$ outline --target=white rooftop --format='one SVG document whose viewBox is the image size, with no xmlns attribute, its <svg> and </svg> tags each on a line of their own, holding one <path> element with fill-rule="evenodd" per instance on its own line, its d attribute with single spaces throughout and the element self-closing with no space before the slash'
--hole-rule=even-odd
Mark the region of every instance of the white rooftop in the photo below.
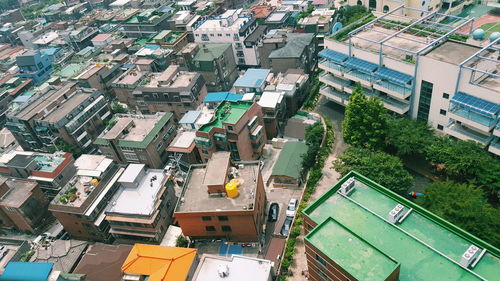
<svg viewBox="0 0 500 281">
<path fill-rule="evenodd" d="M 274 264 L 272 261 L 245 256 L 235 255 L 229 258 L 209 255 L 204 255 L 201 259 L 195 274 L 192 280 L 196 281 L 264 281 L 271 280 L 271 271 Z M 219 272 L 220 270 L 228 272 L 227 276 L 223 277 L 220 277 Z"/>
<path fill-rule="evenodd" d="M 163 170 L 149 169 L 145 173 L 143 178 L 139 180 L 137 187 L 129 187 L 121 186 L 113 198 L 108 206 L 109 208 L 106 212 L 111 212 L 124 214 L 147 215 L 151 215 L 154 209 L 154 206 L 157 200 L 157 194 L 162 189 L 162 185 L 165 175 Z M 155 176 L 156 180 L 152 180 Z"/>
<path fill-rule="evenodd" d="M 113 160 L 108 158 L 103 155 L 97 155 L 83 154 L 75 161 L 75 165 L 77 169 L 77 175 L 82 176 L 95 177 L 100 178 L 101 174 L 112 164 Z"/>
<path fill-rule="evenodd" d="M 123 6 L 129 3 L 130 2 L 132 1 L 130 0 L 119 0 L 115 1 L 108 5 L 117 7 L 119 6 Z"/>
<path fill-rule="evenodd" d="M 196 136 L 196 132 L 194 131 L 185 131 L 178 133 L 174 139 L 170 144 L 169 147 L 184 148 L 189 148 L 192 144 L 193 143 Z"/>
<path fill-rule="evenodd" d="M 57 32 L 49 32 L 39 37 L 37 40 L 33 41 L 33 44 L 37 44 L 44 45 L 49 43 L 56 39 L 59 36 Z"/>
<path fill-rule="evenodd" d="M 131 163 L 133 164 L 129 164 L 122 175 L 118 180 L 118 182 L 123 183 L 133 183 L 136 179 L 137 177 L 145 167 L 145 164 L 135 164 Z"/>
<path fill-rule="evenodd" d="M 261 107 L 268 108 L 275 108 L 277 104 L 281 102 L 282 98 L 283 98 L 284 92 L 263 92 L 263 93 L 258 103 Z"/>
</svg>

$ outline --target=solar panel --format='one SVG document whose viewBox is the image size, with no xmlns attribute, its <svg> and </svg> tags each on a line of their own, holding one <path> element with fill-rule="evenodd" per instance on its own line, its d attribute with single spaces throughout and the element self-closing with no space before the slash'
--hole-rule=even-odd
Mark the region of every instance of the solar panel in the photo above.
<svg viewBox="0 0 500 281">
<path fill-rule="evenodd" d="M 348 59 L 349 56 L 345 54 L 328 49 L 324 49 L 318 53 L 318 56 L 334 62 L 339 63 L 343 62 Z"/>
<path fill-rule="evenodd" d="M 371 73 L 375 71 L 377 69 L 378 65 L 367 61 L 352 57 L 349 59 L 348 59 L 345 65 L 348 67 L 353 68 L 366 73 Z"/>
<path fill-rule="evenodd" d="M 495 117 L 500 111 L 500 105 L 472 96 L 462 92 L 457 92 L 451 100 L 452 103 L 466 108 L 477 113 L 490 117 Z"/>
<path fill-rule="evenodd" d="M 406 85 L 413 80 L 413 77 L 410 75 L 384 67 L 381 68 L 380 68 L 376 71 L 375 75 L 382 79 L 398 84 L 405 86 Z"/>
</svg>

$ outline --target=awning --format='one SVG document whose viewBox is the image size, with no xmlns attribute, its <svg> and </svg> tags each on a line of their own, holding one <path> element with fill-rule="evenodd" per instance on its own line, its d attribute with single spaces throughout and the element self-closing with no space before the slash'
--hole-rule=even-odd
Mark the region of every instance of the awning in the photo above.
<svg viewBox="0 0 500 281">
<path fill-rule="evenodd" d="M 339 63 L 346 61 L 349 57 L 348 55 L 338 52 L 328 49 L 324 49 L 318 53 L 318 56 L 334 62 Z"/>
<path fill-rule="evenodd" d="M 375 75 L 380 78 L 394 83 L 399 84 L 404 86 L 409 84 L 413 79 L 414 78 L 410 75 L 384 67 L 381 67 L 383 68 L 379 68 L 376 72 Z"/>
<path fill-rule="evenodd" d="M 458 105 L 485 116 L 491 117 L 495 117 L 499 113 L 500 109 L 500 105 L 466 94 L 462 92 L 457 92 L 451 100 L 451 103 Z"/>
<path fill-rule="evenodd" d="M 367 61 L 352 57 L 346 61 L 345 67 L 346 66 L 367 73 L 371 73 L 375 71 L 377 69 L 378 65 Z"/>
</svg>

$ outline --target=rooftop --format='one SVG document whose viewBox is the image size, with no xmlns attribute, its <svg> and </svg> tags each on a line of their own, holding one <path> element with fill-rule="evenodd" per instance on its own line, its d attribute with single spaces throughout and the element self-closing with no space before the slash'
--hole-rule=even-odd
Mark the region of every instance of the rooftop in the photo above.
<svg viewBox="0 0 500 281">
<path fill-rule="evenodd" d="M 244 182 L 238 187 L 239 196 L 234 198 L 215 196 L 209 196 L 206 183 L 216 184 L 227 181 L 226 171 L 215 174 L 221 167 L 220 159 L 211 158 L 212 164 L 206 165 L 192 165 L 188 174 L 180 199 L 176 208 L 176 213 L 193 212 L 237 211 L 252 210 L 254 207 L 258 176 L 260 174 L 259 161 L 251 162 L 243 162 L 243 168 L 238 167 L 238 178 Z M 212 165 L 212 174 L 209 170 Z"/>
<path fill-rule="evenodd" d="M 177 88 L 188 87 L 195 82 L 195 78 L 197 77 L 198 73 L 185 71 L 180 71 L 179 66 L 175 65 L 170 65 L 165 71 L 157 73 L 151 73 L 145 82 L 141 87 L 149 88 L 166 87 Z"/>
<path fill-rule="evenodd" d="M 472 24 L 474 19 L 442 14 L 441 13 L 401 6 L 391 11 L 348 33 L 348 39 L 350 43 L 358 48 L 368 50 L 377 53 L 381 52 L 387 56 L 400 59 L 404 59 L 409 55 L 419 54 L 434 47 L 441 42 L 452 36 L 468 36 L 465 34 L 459 34 L 462 29 Z M 415 11 L 421 13 L 421 17 L 414 19 L 410 19 L 401 16 L 401 14 L 410 13 L 415 13 Z M 452 21 L 445 25 L 446 21 Z"/>
<path fill-rule="evenodd" d="M 158 10 L 152 9 L 148 9 L 136 14 L 124 22 L 127 24 L 152 24 L 158 19 L 166 13 L 163 12 Z"/>
<path fill-rule="evenodd" d="M 144 175 L 139 175 L 141 178 L 137 180 L 137 187 L 131 187 L 122 185 L 111 200 L 111 204 L 109 209 L 105 213 L 133 214 L 134 215 L 151 215 L 158 200 L 158 194 L 163 187 L 164 180 L 166 176 L 163 170 L 146 169 Z M 128 177 L 130 173 L 134 173 L 133 169 L 137 166 L 142 166 L 144 169 L 144 164 L 130 164 L 125 170 L 118 181 L 120 182 Z"/>
<path fill-rule="evenodd" d="M 224 257 L 204 254 L 201 258 L 196 271 L 193 277 L 192 281 L 268 281 L 272 273 L 273 264 L 271 261 L 267 260 L 244 256 L 237 255 L 233 255 L 230 257 Z M 218 273 L 220 269 L 226 267 L 229 269 L 229 275 L 225 277 L 220 277 Z"/>
<path fill-rule="evenodd" d="M 304 52 L 305 49 L 310 45 L 314 38 L 314 33 L 306 33 L 302 34 L 298 33 L 286 33 L 287 40 L 286 41 L 286 45 L 281 48 L 272 51 L 269 55 L 269 59 L 282 58 L 300 58 Z"/>
<path fill-rule="evenodd" d="M 306 236 L 305 240 L 324 251 L 335 262 L 344 264 L 346 268 L 354 277 L 367 278 L 371 271 L 384 275 L 391 263 L 390 258 L 401 264 L 399 280 L 493 280 L 500 276 L 500 251 L 492 246 L 450 223 L 355 172 L 350 172 L 325 194 L 302 212 L 319 225 Z M 486 252 L 472 269 L 463 267 L 459 263 L 462 256 L 472 244 Z M 393 224 L 386 219 L 390 211 L 400 203 L 404 208 L 405 214 L 400 222 Z M 351 177 L 355 179 L 354 190 L 347 196 L 338 193 L 340 186 Z M 360 267 L 354 266 L 359 260 L 360 255 L 352 256 L 351 252 L 372 253 L 371 259 L 362 260 Z M 340 241 L 350 240 L 357 242 L 351 246 L 339 245 Z M 374 275 L 371 279 L 381 280 Z"/>
<path fill-rule="evenodd" d="M 54 263 L 44 263 L 36 262 L 38 263 L 30 262 L 9 262 L 6 267 L 2 275 L 0 275 L 0 281 L 14 281 L 18 280 L 29 281 L 47 281 L 52 269 Z"/>
<path fill-rule="evenodd" d="M 64 273 L 69 273 L 73 268 L 75 264 L 80 258 L 83 253 L 87 247 L 88 243 L 84 241 L 74 240 L 57 240 L 52 242 L 46 247 L 39 247 L 36 251 L 32 258 L 32 262 L 49 262 L 54 263 L 53 270 L 61 271 Z"/>
<path fill-rule="evenodd" d="M 160 281 L 164 280 L 173 281 L 185 281 L 195 259 L 197 251 L 196 249 L 160 246 L 155 245 L 135 244 L 133 248 L 122 266 L 122 272 L 137 275 L 144 275 L 149 276 L 148 281 Z"/>
<path fill-rule="evenodd" d="M 475 53 L 481 49 L 477 46 L 469 45 L 464 43 L 451 41 L 447 41 L 442 44 L 428 52 L 426 56 L 433 59 L 458 65 L 463 61 L 471 56 Z"/>
<path fill-rule="evenodd" d="M 131 115 L 131 114 L 119 116 L 115 125 L 108 131 L 104 131 L 101 135 L 95 142 L 97 144 L 107 144 L 107 140 L 118 140 L 118 145 L 128 147 L 135 147 L 146 148 L 170 119 L 173 113 L 158 113 L 154 115 Z"/>
<path fill-rule="evenodd" d="M 297 179 L 301 178 L 302 166 L 302 155 L 307 152 L 308 146 L 303 142 L 299 142 L 287 141 L 281 151 L 277 161 L 273 167 L 271 176 L 288 176 Z"/>
<path fill-rule="evenodd" d="M 211 122 L 204 125 L 198 129 L 202 132 L 210 132 L 214 128 L 223 128 L 225 123 L 230 124 L 236 124 L 245 113 L 252 107 L 253 103 L 251 102 L 233 102 L 225 101 L 218 106 L 215 113 L 215 119 Z"/>
<path fill-rule="evenodd" d="M 234 87 L 253 88 L 261 87 L 264 83 L 266 81 L 267 77 L 270 73 L 270 69 L 255 69 L 251 68 L 246 71 L 243 76 L 239 77 L 234 83 Z"/>
<path fill-rule="evenodd" d="M 144 73 L 139 70 L 135 68 L 133 68 L 119 76 L 118 78 L 113 81 L 113 84 L 129 85 L 133 85 L 137 83 L 144 77 Z"/>
<path fill-rule="evenodd" d="M 81 104 L 92 96 L 92 93 L 78 92 L 71 96 L 62 103 L 54 110 L 49 113 L 50 114 L 45 115 L 41 121 L 52 123 L 56 123 L 65 118 L 69 116 L 67 115 Z"/>
<path fill-rule="evenodd" d="M 258 103 L 261 107 L 266 108 L 276 108 L 277 104 L 281 103 L 281 101 L 285 93 L 283 92 L 274 92 L 266 91 L 265 93 L 264 91 Z"/>
<path fill-rule="evenodd" d="M 173 152 L 181 152 L 190 153 L 195 147 L 195 145 L 194 140 L 196 136 L 196 132 L 194 131 L 185 131 L 178 133 L 176 136 L 169 145 L 167 150 Z"/>
<path fill-rule="evenodd" d="M 133 246 L 121 244 L 119 245 L 112 245 L 97 243 L 92 246 L 91 244 L 73 272 L 75 273 L 86 274 L 86 279 L 91 280 L 122 281 L 122 276 L 121 267 L 131 250 Z"/>
<path fill-rule="evenodd" d="M 231 44 L 225 43 L 214 43 L 210 44 L 200 44 L 199 47 L 200 47 L 193 59 L 195 61 L 212 61 L 220 57 L 230 48 L 231 48 Z"/>
<path fill-rule="evenodd" d="M 5 182 L 9 189 L 4 195 L 0 197 L 0 204 L 4 206 L 15 208 L 19 207 L 26 202 L 26 201 L 32 194 L 33 189 L 37 187 L 37 182 L 19 179 L 10 178 L 6 178 L 0 177 L 1 180 Z"/>
</svg>

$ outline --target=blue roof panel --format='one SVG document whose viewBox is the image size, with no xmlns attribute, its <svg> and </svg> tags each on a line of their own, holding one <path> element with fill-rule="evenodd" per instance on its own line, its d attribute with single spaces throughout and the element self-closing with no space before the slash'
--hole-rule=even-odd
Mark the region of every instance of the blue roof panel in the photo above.
<svg viewBox="0 0 500 281">
<path fill-rule="evenodd" d="M 228 92 L 212 92 L 208 93 L 203 102 L 208 103 L 212 103 L 221 102 L 226 100 L 231 101 L 238 101 L 242 100 L 243 95 L 239 94 L 236 94 Z"/>
<path fill-rule="evenodd" d="M 383 68 L 379 68 L 376 72 L 375 75 L 380 78 L 397 84 L 404 85 L 402 86 L 409 84 L 413 79 L 414 78 L 410 75 L 397 71 L 385 67 L 381 67 Z"/>
<path fill-rule="evenodd" d="M 336 63 L 340 63 L 346 61 L 349 57 L 348 55 L 338 52 L 334 51 L 330 49 L 324 49 L 318 53 L 318 56 L 334 62 Z"/>
<path fill-rule="evenodd" d="M 0 276 L 0 280 L 3 281 L 46 281 L 53 267 L 54 263 L 28 262 L 9 262 L 6 267 L 4 273 Z"/>
<path fill-rule="evenodd" d="M 201 113 L 202 112 L 198 111 L 191 110 L 187 112 L 186 112 L 183 117 L 179 120 L 179 124 L 193 124 L 197 119 Z"/>
<path fill-rule="evenodd" d="M 251 88 L 256 87 L 260 87 L 267 77 L 271 70 L 267 69 L 248 69 L 243 76 L 238 78 L 234 84 L 235 87 L 249 87 Z"/>
<path fill-rule="evenodd" d="M 375 71 L 377 69 L 378 65 L 364 60 L 352 57 L 346 61 L 345 65 L 348 67 L 367 73 L 371 73 Z"/>
<path fill-rule="evenodd" d="M 451 103 L 464 107 L 479 114 L 494 118 L 500 111 L 500 105 L 472 96 L 462 92 L 457 92 L 451 100 Z"/>
</svg>

